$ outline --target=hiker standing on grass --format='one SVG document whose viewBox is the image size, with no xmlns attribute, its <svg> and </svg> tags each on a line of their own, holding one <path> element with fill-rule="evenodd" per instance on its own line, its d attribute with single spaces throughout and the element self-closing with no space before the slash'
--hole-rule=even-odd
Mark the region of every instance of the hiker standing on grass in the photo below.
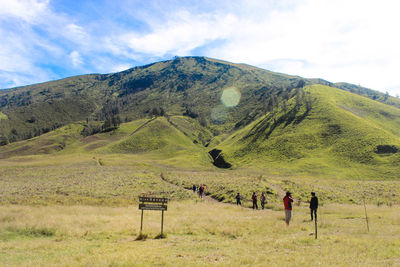
<svg viewBox="0 0 400 267">
<path fill-rule="evenodd" d="M 317 221 L 317 215 L 318 203 L 318 199 L 315 194 L 315 192 L 311 192 L 311 197 L 312 195 L 310 202 L 311 219 L 311 221 L 313 221 L 313 217 L 315 217 L 315 221 Z"/>
<path fill-rule="evenodd" d="M 203 198 L 203 196 L 205 189 L 204 184 L 200 186 L 199 189 L 199 197 L 202 198 Z"/>
<path fill-rule="evenodd" d="M 258 209 L 257 200 L 257 196 L 255 192 L 253 192 L 252 199 L 253 203 L 253 207 L 251 208 L 255 209 Z"/>
<path fill-rule="evenodd" d="M 195 192 L 196 194 L 196 185 L 194 183 L 192 189 L 194 194 Z"/>
<path fill-rule="evenodd" d="M 241 198 L 242 198 L 240 194 L 241 193 L 237 193 L 236 198 L 235 196 L 237 204 L 237 205 L 241 205 Z"/>
<path fill-rule="evenodd" d="M 264 210 L 264 209 L 266 198 L 263 192 L 260 197 L 260 199 L 262 210 Z"/>
<path fill-rule="evenodd" d="M 286 195 L 283 199 L 284 206 L 285 212 L 285 221 L 288 227 L 290 222 L 292 214 L 292 204 L 294 200 L 293 199 L 291 195 L 291 192 L 287 191 Z"/>
</svg>

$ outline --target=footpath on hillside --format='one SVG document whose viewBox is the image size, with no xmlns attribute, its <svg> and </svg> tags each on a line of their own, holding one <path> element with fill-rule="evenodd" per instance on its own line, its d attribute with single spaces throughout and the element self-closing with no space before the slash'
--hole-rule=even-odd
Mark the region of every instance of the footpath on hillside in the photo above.
<svg viewBox="0 0 400 267">
<path fill-rule="evenodd" d="M 182 189 L 182 188 L 184 189 L 192 192 L 193 190 L 191 188 L 181 187 L 172 182 L 165 178 L 165 176 L 162 172 L 159 177 L 165 182 L 177 188 Z M 203 199 L 206 201 L 212 202 L 216 203 L 215 202 L 226 204 L 232 204 L 230 203 L 224 203 L 210 196 L 209 197 L 209 193 L 207 193 L 203 195 Z"/>
<path fill-rule="evenodd" d="M 211 192 L 206 192 L 203 196 L 202 198 L 206 201 L 212 202 L 216 203 L 216 202 L 228 205 L 236 205 L 235 203 L 231 203 L 223 202 L 220 200 L 211 196 L 210 193 Z M 191 192 L 193 191 L 193 189 L 188 187 L 182 186 L 180 186 L 167 179 L 163 173 L 161 173 L 160 176 L 161 180 L 177 188 L 187 190 Z M 280 200 L 281 199 L 284 197 L 285 193 L 282 189 L 274 185 L 270 185 L 269 183 L 269 187 L 273 189 L 277 192 L 277 196 Z M 250 207 L 246 207 L 252 209 L 252 207 L 248 206 Z M 242 205 L 243 208 L 247 208 L 244 206 Z"/>
</svg>

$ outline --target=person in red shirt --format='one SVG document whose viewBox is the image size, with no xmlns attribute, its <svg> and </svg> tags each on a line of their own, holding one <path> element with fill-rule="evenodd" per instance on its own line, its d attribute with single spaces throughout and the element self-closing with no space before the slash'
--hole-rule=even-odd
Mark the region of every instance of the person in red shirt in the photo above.
<svg viewBox="0 0 400 267">
<path fill-rule="evenodd" d="M 284 206 L 285 210 L 285 221 L 288 227 L 290 222 L 292 214 L 292 204 L 294 200 L 293 199 L 291 195 L 291 192 L 288 191 L 283 199 Z"/>
</svg>

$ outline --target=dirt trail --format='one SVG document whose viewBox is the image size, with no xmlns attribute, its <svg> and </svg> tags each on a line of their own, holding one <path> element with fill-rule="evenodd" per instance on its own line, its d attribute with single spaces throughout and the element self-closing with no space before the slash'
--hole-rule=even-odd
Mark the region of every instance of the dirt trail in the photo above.
<svg viewBox="0 0 400 267">
<path fill-rule="evenodd" d="M 154 120 L 156 119 L 154 118 L 153 118 L 149 120 L 144 123 L 136 129 L 131 133 L 128 135 L 131 136 L 137 132 L 148 124 Z"/>
<path fill-rule="evenodd" d="M 192 188 L 181 187 L 166 179 L 164 174 L 162 172 L 159 177 L 165 182 L 170 184 L 171 185 L 180 189 L 182 189 L 182 188 L 187 190 L 193 192 Z M 224 204 L 231 204 L 229 203 L 224 203 L 205 194 L 204 194 L 202 198 L 203 199 L 206 201 L 211 202 L 217 203 L 216 202 Z M 192 193 L 195 194 L 197 195 L 197 193 Z"/>
<path fill-rule="evenodd" d="M 264 181 L 263 183 L 272 189 L 276 190 L 278 199 L 282 199 L 285 196 L 286 192 L 281 188 L 277 185 L 270 183 L 268 183 Z M 163 173 L 161 173 L 160 176 L 161 180 L 177 188 L 181 189 L 185 189 L 192 192 L 192 193 L 197 195 L 197 193 L 193 193 L 193 191 L 191 187 L 190 188 L 188 187 L 180 186 L 167 179 Z M 237 205 L 234 203 L 226 203 L 214 198 L 207 193 L 205 194 L 204 194 L 202 199 L 206 201 L 216 203 L 220 203 L 224 205 Z M 252 209 L 252 207 L 250 206 L 245 206 L 242 204 L 241 208 L 247 208 Z"/>
</svg>

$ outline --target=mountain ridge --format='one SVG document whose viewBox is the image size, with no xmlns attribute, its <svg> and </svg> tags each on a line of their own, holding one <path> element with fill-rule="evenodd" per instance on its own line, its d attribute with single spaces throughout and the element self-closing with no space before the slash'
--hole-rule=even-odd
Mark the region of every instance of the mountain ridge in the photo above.
<svg viewBox="0 0 400 267">
<path fill-rule="evenodd" d="M 322 176 L 336 170 L 335 176 L 352 175 L 359 169 L 367 177 L 374 179 L 391 176 L 398 177 L 400 119 L 400 110 L 397 106 L 397 99 L 371 90 L 344 83 L 335 84 L 319 79 L 310 79 L 267 71 L 252 66 L 232 63 L 200 57 L 185 57 L 136 67 L 119 73 L 83 75 L 46 83 L 18 88 L 0 93 L 0 157 L 4 158 L 23 155 L 73 153 L 138 154 L 174 165 L 194 165 L 208 168 L 212 166 L 234 168 L 249 167 L 285 171 L 289 173 L 304 173 Z"/>
</svg>

